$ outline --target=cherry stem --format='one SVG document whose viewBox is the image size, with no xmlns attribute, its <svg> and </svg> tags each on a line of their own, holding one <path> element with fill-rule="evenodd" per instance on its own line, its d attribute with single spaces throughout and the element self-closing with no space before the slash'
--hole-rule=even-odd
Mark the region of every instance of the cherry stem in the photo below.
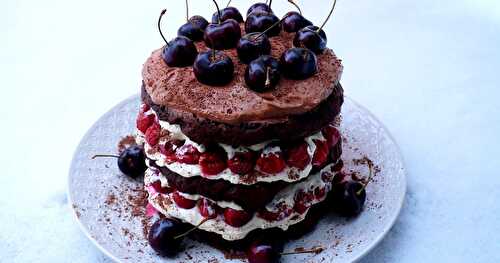
<svg viewBox="0 0 500 263">
<path fill-rule="evenodd" d="M 199 227 L 204 223 L 208 221 L 211 218 L 204 218 L 200 223 L 195 226 L 184 233 L 176 236 L 173 238 L 176 239 L 181 238 L 188 235 L 190 233 L 195 230 Z"/>
<path fill-rule="evenodd" d="M 314 248 L 307 250 L 295 251 L 287 252 L 283 252 L 279 254 L 281 255 L 285 255 L 300 254 L 309 253 L 313 253 L 317 254 L 323 251 L 325 249 L 321 247 L 316 247 L 318 248 Z"/>
<path fill-rule="evenodd" d="M 218 24 L 222 23 L 221 22 L 221 12 L 217 3 L 216 0 L 212 0 L 214 3 L 217 9 L 218 15 Z"/>
<path fill-rule="evenodd" d="M 161 36 L 165 42 L 167 47 L 169 47 L 169 43 L 168 42 L 164 36 L 161 29 L 161 22 L 162 18 L 165 14 L 167 10 L 165 9 L 163 9 L 160 14 L 158 21 L 158 29 L 160 33 Z"/>
<path fill-rule="evenodd" d="M 273 28 L 282 22 L 285 18 L 284 16 L 282 19 L 276 22 L 268 28 L 255 37 L 254 40 L 258 39 L 259 38 L 263 35 L 265 34 Z"/>
<path fill-rule="evenodd" d="M 334 0 L 332 7 L 327 17 L 323 23 L 317 30 L 316 32 L 320 32 L 320 31 L 325 25 L 329 19 L 333 12 L 335 8 L 337 0 Z"/>
<path fill-rule="evenodd" d="M 230 4 L 232 0 L 229 0 L 226 6 L 226 8 L 229 7 Z"/>
<path fill-rule="evenodd" d="M 270 0 L 268 5 L 269 7 L 270 8 L 271 8 L 272 2 L 272 0 Z M 267 0 L 266 0 L 266 4 L 267 2 Z"/>
<path fill-rule="evenodd" d="M 294 0 L 288 0 L 288 2 L 296 7 L 300 14 L 301 16 L 302 14 L 302 12 L 300 8 L 297 3 L 296 4 Z"/>
<path fill-rule="evenodd" d="M 185 0 L 186 12 L 186 22 L 190 21 L 189 20 L 189 9 L 188 0 Z"/>
<path fill-rule="evenodd" d="M 91 159 L 100 158 L 98 157 L 113 158 L 119 158 L 119 156 L 118 155 L 106 154 L 99 154 L 92 156 Z"/>
<path fill-rule="evenodd" d="M 368 166 L 369 170 L 369 176 L 366 182 L 361 189 L 359 189 L 356 193 L 356 195 L 360 195 L 362 191 L 366 188 L 369 183 L 371 182 L 373 174 L 373 165 L 371 161 L 367 161 Z"/>
</svg>

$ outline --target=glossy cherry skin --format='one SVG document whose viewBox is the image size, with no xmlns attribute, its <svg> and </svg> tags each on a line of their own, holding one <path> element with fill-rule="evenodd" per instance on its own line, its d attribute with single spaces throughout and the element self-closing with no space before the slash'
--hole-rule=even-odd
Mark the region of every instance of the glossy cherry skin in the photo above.
<svg viewBox="0 0 500 263">
<path fill-rule="evenodd" d="M 173 257 L 179 252 L 181 243 L 182 243 L 182 238 L 173 239 L 176 236 L 182 234 L 184 230 L 180 223 L 168 218 L 164 218 L 162 219 L 158 219 L 151 227 L 148 234 L 148 240 L 151 247 L 158 253 L 163 256 L 169 257 Z"/>
<path fill-rule="evenodd" d="M 245 22 L 245 33 L 258 32 L 262 32 L 269 28 L 280 20 L 274 14 L 267 12 L 252 12 L 247 18 Z M 265 33 L 270 37 L 279 35 L 281 31 L 281 25 L 278 24 Z"/>
<path fill-rule="evenodd" d="M 205 28 L 207 27 L 208 23 L 203 17 L 199 16 L 192 16 L 188 21 L 188 22 L 181 26 L 178 30 L 177 34 L 180 36 L 184 36 L 192 40 L 193 41 L 198 41 L 203 40 L 204 32 Z"/>
<path fill-rule="evenodd" d="M 250 7 L 247 11 L 247 18 L 251 13 L 256 12 L 264 12 L 273 13 L 272 9 L 265 3 L 256 3 L 251 6 Z"/>
<path fill-rule="evenodd" d="M 145 172 L 146 168 L 145 155 L 143 148 L 139 146 L 135 145 L 127 148 L 120 154 L 117 163 L 119 168 L 121 172 L 130 177 L 135 178 L 141 175 Z"/>
<path fill-rule="evenodd" d="M 276 248 L 272 246 L 272 245 L 265 242 L 255 242 L 248 248 L 247 252 L 247 256 L 249 263 L 275 263 L 279 262 L 280 255 Z"/>
<path fill-rule="evenodd" d="M 258 32 L 253 32 L 255 33 L 250 33 L 243 36 L 238 42 L 236 47 L 238 56 L 241 62 L 247 64 L 262 55 L 269 55 L 271 51 L 271 45 L 269 40 L 266 34 L 259 36 L 261 34 Z M 260 36 L 257 38 L 255 37 Z"/>
<path fill-rule="evenodd" d="M 204 84 L 214 86 L 222 86 L 228 84 L 233 78 L 234 69 L 234 65 L 230 57 L 229 57 L 221 51 L 215 51 L 215 56 L 213 56 L 212 50 L 210 50 L 199 54 L 196 59 L 193 66 L 193 71 L 198 81 Z"/>
<path fill-rule="evenodd" d="M 341 215 L 346 217 L 350 217 L 358 215 L 362 211 L 366 198 L 366 192 L 363 184 L 357 181 L 348 180 L 334 186 L 333 190 L 332 201 L 337 213 Z"/>
<path fill-rule="evenodd" d="M 233 19 L 237 21 L 238 23 L 242 23 L 243 22 L 243 18 L 241 14 L 237 8 L 233 7 L 227 7 L 221 10 L 220 9 L 221 15 L 221 22 L 225 21 L 229 19 Z M 218 12 L 215 12 L 212 17 L 212 23 L 218 23 L 219 21 L 219 19 Z"/>
<path fill-rule="evenodd" d="M 312 25 L 312 22 L 311 22 L 303 17 L 300 13 L 293 11 L 292 12 L 288 12 L 282 22 L 283 31 L 291 33 L 292 32 L 296 32 L 305 27 L 308 26 Z"/>
<path fill-rule="evenodd" d="M 241 30 L 239 25 L 237 21 L 233 19 L 229 19 L 219 24 L 217 23 L 212 23 L 207 26 L 205 30 L 204 37 L 205 44 L 209 47 L 215 49 L 219 50 L 224 49 L 230 49 L 236 47 L 238 41 L 241 37 Z"/>
<path fill-rule="evenodd" d="M 247 67 L 245 73 L 245 82 L 248 87 L 252 90 L 258 92 L 264 92 L 272 90 L 276 86 L 280 79 L 280 66 L 278 61 L 272 57 L 268 55 L 264 55 L 252 61 Z"/>
<path fill-rule="evenodd" d="M 317 33 L 318 27 L 314 26 L 306 26 L 298 31 L 294 36 L 293 45 L 296 47 L 300 47 L 309 49 L 317 54 L 321 54 L 326 49 L 327 39 L 325 32 L 321 30 Z"/>
<path fill-rule="evenodd" d="M 317 71 L 317 59 L 315 54 L 311 51 L 307 49 L 301 48 L 292 48 L 285 51 L 282 55 L 280 59 L 280 64 L 281 70 L 283 74 L 286 78 L 299 80 L 308 78 L 314 75 Z"/>
<path fill-rule="evenodd" d="M 168 46 L 165 46 L 162 53 L 162 57 L 166 64 L 170 67 L 184 67 L 192 65 L 198 53 L 197 49 L 192 40 L 186 37 L 182 36 L 177 36 L 174 40 L 170 41 Z"/>
</svg>

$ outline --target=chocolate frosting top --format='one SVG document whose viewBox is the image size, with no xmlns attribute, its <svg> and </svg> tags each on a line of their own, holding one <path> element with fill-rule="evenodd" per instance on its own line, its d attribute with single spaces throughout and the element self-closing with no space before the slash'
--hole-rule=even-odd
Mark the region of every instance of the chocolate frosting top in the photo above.
<svg viewBox="0 0 500 263">
<path fill-rule="evenodd" d="M 269 122 L 286 120 L 291 115 L 305 113 L 315 108 L 333 92 L 334 85 L 338 83 L 343 69 L 341 62 L 329 48 L 323 54 L 317 55 L 318 71 L 314 76 L 304 80 L 293 80 L 282 77 L 274 90 L 263 93 L 257 93 L 246 87 L 244 76 L 246 65 L 240 62 L 235 49 L 223 51 L 233 60 L 235 68 L 233 80 L 227 85 L 220 87 L 209 86 L 198 82 L 194 75 L 192 67 L 175 68 L 167 66 L 162 58 L 162 49 L 158 49 L 152 53 L 144 65 L 142 74 L 146 90 L 155 104 L 189 112 L 201 117 L 228 124 L 236 124 L 245 122 L 262 121 Z M 272 48 L 271 55 L 278 59 L 285 50 L 292 47 L 293 34 L 283 32 L 278 36 L 270 38 Z M 203 42 L 199 42 L 195 44 L 200 53 L 208 49 Z"/>
</svg>

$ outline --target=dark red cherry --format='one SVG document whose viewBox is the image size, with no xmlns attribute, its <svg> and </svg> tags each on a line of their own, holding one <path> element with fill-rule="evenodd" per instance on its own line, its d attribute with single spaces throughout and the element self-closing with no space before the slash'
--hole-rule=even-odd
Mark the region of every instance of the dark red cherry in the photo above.
<svg viewBox="0 0 500 263">
<path fill-rule="evenodd" d="M 221 51 L 210 50 L 199 54 L 196 59 L 193 66 L 193 71 L 198 81 L 204 84 L 214 86 L 222 86 L 227 84 L 233 79 L 234 65 L 230 57 L 225 54 Z"/>
<path fill-rule="evenodd" d="M 173 41 L 168 42 L 164 36 L 161 29 L 161 20 L 166 12 L 165 8 L 160 14 L 157 25 L 161 36 L 167 45 L 163 48 L 162 57 L 166 64 L 170 67 L 184 67 L 192 65 L 198 53 L 193 41 L 186 37 L 182 36 L 176 37 Z"/>
<path fill-rule="evenodd" d="M 198 54 L 196 47 L 193 42 L 193 41 L 186 37 L 182 36 L 177 36 L 174 40 L 170 41 L 168 45 L 164 47 L 162 54 L 162 58 L 169 67 L 182 67 L 191 66 L 195 59 Z"/>
<path fill-rule="evenodd" d="M 292 32 L 296 32 L 305 27 L 308 26 L 312 25 L 312 22 L 311 22 L 303 17 L 300 13 L 293 11 L 292 12 L 288 12 L 284 17 L 282 24 L 283 30 L 290 33 Z"/>
<path fill-rule="evenodd" d="M 317 59 L 315 54 L 311 51 L 307 49 L 301 48 L 292 48 L 285 51 L 282 55 L 280 59 L 280 64 L 281 70 L 284 76 L 290 79 L 294 79 L 299 80 L 308 78 L 314 75 L 317 71 Z"/>
<path fill-rule="evenodd" d="M 205 28 L 207 27 L 208 23 L 203 17 L 199 16 L 192 16 L 188 21 L 188 22 L 181 26 L 178 30 L 177 34 L 180 36 L 184 36 L 192 40 L 193 41 L 198 41 L 203 40 L 204 32 Z"/>
<path fill-rule="evenodd" d="M 271 37 L 279 35 L 281 29 L 281 25 L 277 24 L 276 26 L 275 24 L 279 22 L 279 18 L 272 13 L 266 12 L 252 12 L 247 18 L 245 22 L 245 33 L 258 32 L 263 32 L 267 29 L 274 25 L 275 26 L 266 32 L 267 36 Z"/>
<path fill-rule="evenodd" d="M 318 27 L 310 25 L 305 27 L 301 29 L 296 33 L 292 44 L 296 47 L 306 48 L 312 51 L 317 54 L 321 54 L 326 49 L 327 39 L 325 32 L 322 30 L 318 31 Z"/>
<path fill-rule="evenodd" d="M 151 227 L 148 234 L 148 240 L 151 247 L 158 253 L 163 256 L 169 257 L 173 257 L 179 252 L 181 243 L 182 243 L 182 238 L 174 238 L 181 234 L 184 230 L 180 223 L 171 219 L 167 218 L 163 218 L 156 221 Z"/>
<path fill-rule="evenodd" d="M 217 50 L 224 49 L 230 49 L 236 47 L 238 41 L 241 37 L 241 30 L 239 25 L 237 21 L 233 19 L 228 19 L 221 23 L 212 23 L 207 26 L 205 30 L 204 37 L 205 44 L 209 47 Z"/>
<path fill-rule="evenodd" d="M 362 211 L 364 204 L 366 200 L 366 196 L 365 185 L 357 181 L 348 180 L 335 185 L 333 189 L 332 204 L 336 212 L 343 216 L 349 217 L 358 215 Z"/>
<path fill-rule="evenodd" d="M 265 3 L 256 3 L 251 6 L 250 7 L 247 11 L 247 18 L 251 13 L 256 12 L 264 12 L 273 13 L 273 12 L 270 6 Z"/>
<path fill-rule="evenodd" d="M 147 168 L 145 160 L 145 154 L 143 148 L 139 146 L 135 145 L 127 148 L 120 154 L 117 163 L 119 168 L 124 174 L 129 176 L 135 178 L 143 174 Z"/>
<path fill-rule="evenodd" d="M 245 82 L 248 87 L 252 90 L 258 92 L 263 92 L 272 90 L 276 86 L 280 79 L 280 69 L 279 62 L 271 56 L 267 55 L 263 55 L 256 59 L 251 62 L 247 67 L 245 73 Z"/>
<path fill-rule="evenodd" d="M 279 262 L 280 256 L 280 254 L 275 247 L 267 242 L 254 242 L 249 248 L 247 251 L 247 256 L 249 263 L 275 263 Z"/>
<path fill-rule="evenodd" d="M 269 40 L 266 34 L 262 34 L 258 32 L 255 32 L 244 35 L 239 41 L 236 47 L 238 56 L 241 62 L 247 64 L 262 55 L 269 55 L 271 51 L 271 45 Z"/>
<path fill-rule="evenodd" d="M 242 23 L 243 22 L 243 18 L 241 14 L 237 8 L 233 7 L 227 7 L 219 11 L 221 15 L 220 18 L 220 23 L 229 19 L 233 19 L 237 21 L 238 23 Z M 218 12 L 215 12 L 212 17 L 212 23 L 219 23 L 219 17 Z"/>
</svg>

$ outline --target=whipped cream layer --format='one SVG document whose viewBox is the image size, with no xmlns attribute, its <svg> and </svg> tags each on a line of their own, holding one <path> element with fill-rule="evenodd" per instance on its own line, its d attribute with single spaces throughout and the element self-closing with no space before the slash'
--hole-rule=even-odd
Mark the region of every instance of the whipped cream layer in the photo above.
<svg viewBox="0 0 500 263">
<path fill-rule="evenodd" d="M 244 225 L 240 227 L 234 227 L 226 223 L 222 214 L 218 214 L 216 218 L 209 220 L 201 225 L 199 228 L 206 231 L 217 233 L 227 240 L 238 240 L 242 239 L 250 232 L 256 229 L 265 229 L 278 227 L 283 230 L 287 230 L 290 226 L 301 222 L 306 216 L 310 207 L 323 201 L 332 187 L 332 182 L 334 178 L 338 173 L 333 170 L 334 164 L 329 164 L 323 168 L 320 172 L 311 175 L 305 180 L 299 183 L 291 184 L 276 194 L 275 198 L 265 206 L 266 213 L 272 213 L 280 215 L 273 220 L 264 219 L 265 217 L 261 212 L 255 213 L 250 220 Z M 160 180 L 163 186 L 168 187 L 168 184 L 159 171 L 154 168 L 149 168 L 146 173 L 145 180 L 146 188 L 149 195 L 148 199 L 151 205 L 164 215 L 182 220 L 184 222 L 194 225 L 199 224 L 204 218 L 200 213 L 197 206 L 189 209 L 180 208 L 175 202 L 172 197 L 172 193 L 160 193 L 150 186 L 153 182 Z M 207 199 L 222 208 L 229 208 L 237 210 L 242 210 L 242 208 L 233 202 L 219 201 L 214 201 L 202 196 L 185 194 L 181 193 L 185 197 L 189 199 L 199 201 L 203 199 Z M 303 210 L 299 211 L 293 208 L 297 207 L 297 202 L 299 202 Z M 317 194 L 318 189 L 321 189 L 321 195 Z M 308 195 L 315 198 L 304 198 Z"/>
<path fill-rule="evenodd" d="M 200 164 L 190 164 L 178 162 L 167 162 L 167 156 L 159 150 L 159 147 L 150 145 L 145 139 L 145 134 L 137 129 L 137 140 L 139 144 L 143 144 L 147 157 L 160 167 L 166 167 L 170 170 L 184 177 L 202 176 L 208 179 L 222 179 L 234 184 L 242 184 L 249 185 L 261 182 L 271 182 L 278 181 L 293 182 L 298 181 L 308 176 L 312 168 L 312 160 L 317 147 L 314 141 L 325 142 L 326 140 L 321 131 L 303 139 L 307 145 L 307 153 L 309 156 L 309 163 L 302 169 L 287 165 L 279 173 L 267 174 L 259 169 L 259 166 L 254 166 L 255 170 L 259 176 L 253 176 L 251 180 L 244 176 L 234 173 L 227 167 L 221 172 L 215 175 L 204 176 Z M 160 137 L 158 145 L 164 145 L 170 140 L 175 140 L 184 141 L 183 145 L 172 147 L 181 147 L 184 145 L 191 145 L 201 153 L 206 152 L 206 147 L 193 141 L 184 134 L 179 125 L 173 124 L 160 120 L 159 123 L 161 129 L 160 134 L 168 134 L 168 136 Z M 218 144 L 226 152 L 228 160 L 234 157 L 235 153 L 239 152 L 256 151 L 262 151 L 263 155 L 282 151 L 280 147 L 273 144 L 277 141 L 267 141 L 261 143 L 245 147 L 235 147 L 224 144 Z M 146 115 L 154 115 L 155 119 L 158 120 L 157 114 L 151 108 L 143 113 Z"/>
</svg>

